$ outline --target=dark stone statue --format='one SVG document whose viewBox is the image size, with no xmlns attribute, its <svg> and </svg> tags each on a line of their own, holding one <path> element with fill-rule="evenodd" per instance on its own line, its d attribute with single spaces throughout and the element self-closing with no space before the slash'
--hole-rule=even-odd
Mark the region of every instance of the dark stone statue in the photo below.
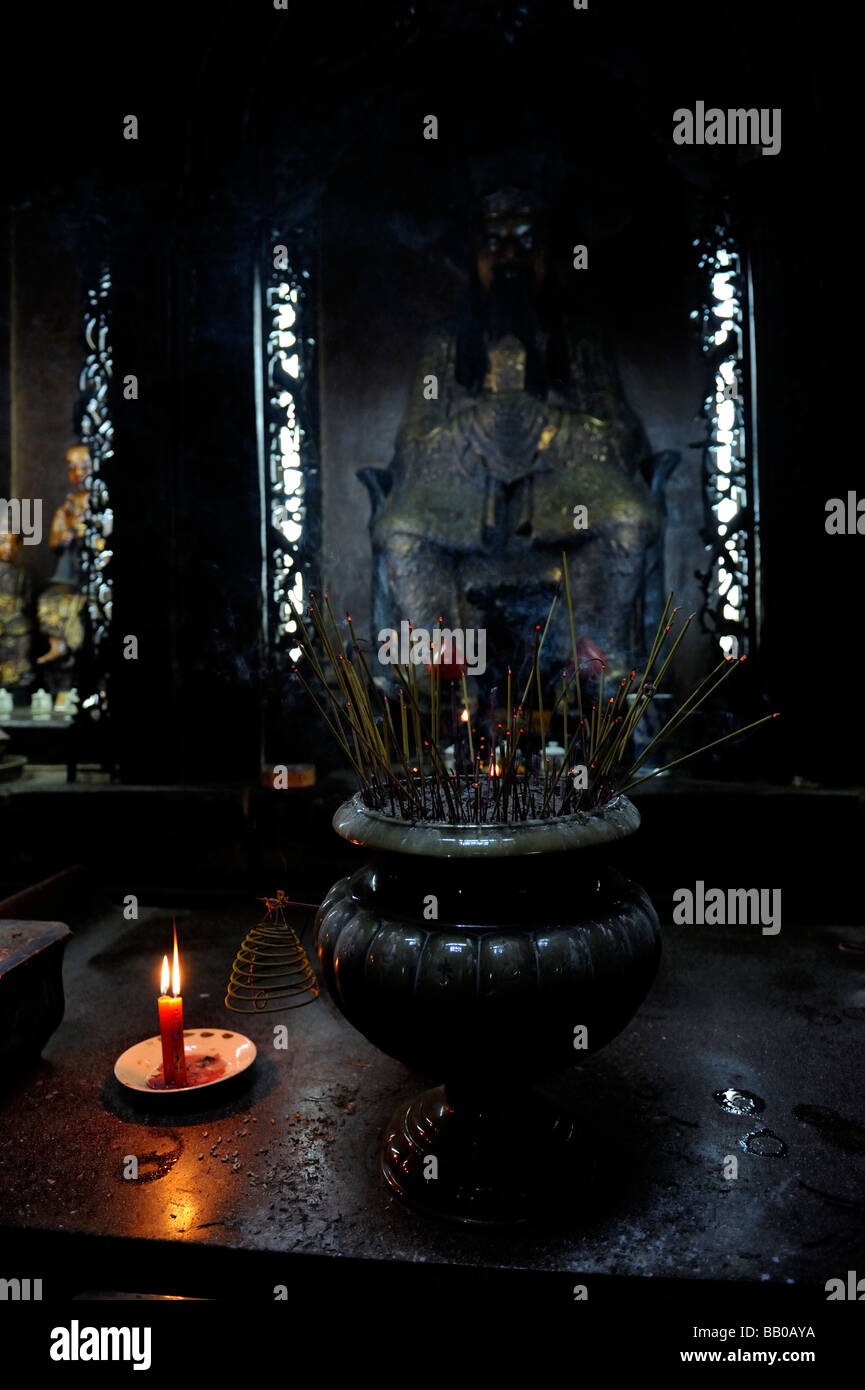
<svg viewBox="0 0 865 1390">
<path fill-rule="evenodd" d="M 605 652 L 611 677 L 630 665 L 637 649 L 646 551 L 658 535 L 658 509 L 641 472 L 649 463 L 649 447 L 643 428 L 626 401 L 614 365 L 595 339 L 566 320 L 547 270 L 543 219 L 530 196 L 508 187 L 484 200 L 476 231 L 476 273 L 462 317 L 439 325 L 426 343 L 397 438 L 391 471 L 364 470 L 360 475 L 373 493 L 372 539 L 374 558 L 373 619 L 376 631 L 405 619 L 431 628 L 441 616 L 449 627 L 486 629 L 489 670 L 500 676 L 520 637 L 544 617 L 562 576 L 561 551 L 567 553 L 578 635 L 586 635 Z M 572 647 L 565 601 L 559 603 L 544 646 L 545 670 L 552 676 L 568 664 Z"/>
</svg>

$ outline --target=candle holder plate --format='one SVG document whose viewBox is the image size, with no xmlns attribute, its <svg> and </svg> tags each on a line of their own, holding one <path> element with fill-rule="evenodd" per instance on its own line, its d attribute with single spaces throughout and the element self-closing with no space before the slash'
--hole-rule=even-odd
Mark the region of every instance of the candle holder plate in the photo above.
<svg viewBox="0 0 865 1390">
<path fill-rule="evenodd" d="M 152 1087 L 146 1083 L 162 1063 L 161 1039 L 159 1035 L 144 1040 L 127 1049 L 115 1062 L 114 1074 L 120 1084 L 131 1090 L 161 1097 L 180 1095 L 213 1087 L 234 1078 L 251 1066 L 257 1054 L 257 1049 L 252 1040 L 239 1033 L 218 1027 L 214 1028 L 184 1030 L 184 1049 L 188 1065 L 207 1058 L 215 1057 L 224 1064 L 224 1071 L 218 1076 L 183 1087 Z"/>
</svg>

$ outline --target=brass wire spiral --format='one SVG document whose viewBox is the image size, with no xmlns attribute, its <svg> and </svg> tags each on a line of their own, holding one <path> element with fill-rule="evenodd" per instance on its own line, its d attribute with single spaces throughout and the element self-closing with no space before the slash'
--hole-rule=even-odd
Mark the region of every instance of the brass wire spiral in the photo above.
<svg viewBox="0 0 865 1390">
<path fill-rule="evenodd" d="M 285 920 L 285 907 L 293 905 L 282 889 L 273 898 L 265 898 L 266 915 L 246 936 L 234 960 L 225 1000 L 226 1007 L 235 1012 L 251 1014 L 294 1008 L 313 1001 L 319 994 L 318 982 L 295 930 Z"/>
</svg>

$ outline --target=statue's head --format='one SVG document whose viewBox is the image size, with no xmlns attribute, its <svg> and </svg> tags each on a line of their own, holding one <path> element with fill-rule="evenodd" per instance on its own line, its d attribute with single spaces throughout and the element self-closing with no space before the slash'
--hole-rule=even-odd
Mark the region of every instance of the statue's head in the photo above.
<svg viewBox="0 0 865 1390">
<path fill-rule="evenodd" d="M 522 286 L 525 291 L 538 291 L 546 279 L 545 231 L 541 210 L 536 198 L 526 191 L 506 186 L 481 200 L 476 228 L 476 253 L 478 278 L 485 291 L 495 293 L 501 288 Z"/>
<path fill-rule="evenodd" d="M 69 479 L 73 487 L 81 488 L 92 470 L 92 466 L 87 446 L 75 446 L 67 450 L 66 457 Z"/>
<path fill-rule="evenodd" d="M 489 368 L 488 346 L 508 336 L 516 337 L 526 348 L 525 390 L 542 398 L 552 383 L 567 380 L 569 368 L 566 348 L 560 322 L 560 311 L 547 261 L 548 219 L 537 195 L 509 184 L 479 200 L 475 221 L 476 276 L 473 281 L 457 338 L 456 381 L 471 391 L 481 390 Z"/>
</svg>

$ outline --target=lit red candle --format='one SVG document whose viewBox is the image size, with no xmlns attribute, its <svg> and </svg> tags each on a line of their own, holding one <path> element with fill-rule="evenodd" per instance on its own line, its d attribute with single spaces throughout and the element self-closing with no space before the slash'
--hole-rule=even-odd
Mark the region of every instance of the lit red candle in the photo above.
<svg viewBox="0 0 865 1390">
<path fill-rule="evenodd" d="M 172 993 L 168 994 L 169 978 L 169 968 L 167 955 L 163 959 L 161 982 L 161 991 L 158 1001 L 159 1018 L 163 1061 L 163 1077 L 166 1085 L 184 1086 L 188 1085 L 183 1034 L 182 998 L 180 992 L 180 969 L 176 930 L 175 925 L 173 963 L 171 983 Z"/>
</svg>

